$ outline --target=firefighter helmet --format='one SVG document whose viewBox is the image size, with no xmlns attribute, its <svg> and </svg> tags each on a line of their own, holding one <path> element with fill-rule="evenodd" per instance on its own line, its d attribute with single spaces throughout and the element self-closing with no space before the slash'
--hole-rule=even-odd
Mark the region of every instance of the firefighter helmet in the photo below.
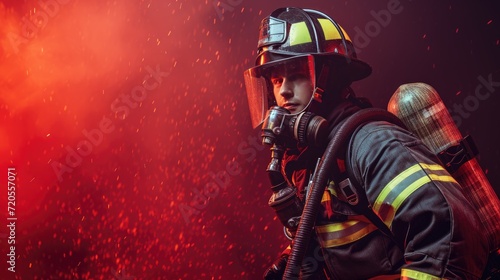
<svg viewBox="0 0 500 280">
<path fill-rule="evenodd" d="M 253 126 L 257 127 L 264 119 L 267 109 L 275 103 L 274 96 L 270 88 L 269 73 L 276 67 L 288 67 L 295 64 L 304 64 L 308 65 L 311 76 L 313 87 L 325 90 L 325 82 L 333 75 L 338 75 L 340 70 L 348 82 L 366 78 L 371 72 L 371 67 L 364 62 L 357 59 L 355 49 L 350 38 L 340 25 L 324 13 L 315 10 L 286 7 L 278 9 L 262 20 L 259 30 L 258 51 L 255 66 L 245 71 L 245 82 Z M 338 71 L 332 70 L 325 76 L 321 71 L 324 65 L 332 67 L 338 67 Z M 312 95 L 312 100 L 318 97 L 316 93 Z"/>
</svg>

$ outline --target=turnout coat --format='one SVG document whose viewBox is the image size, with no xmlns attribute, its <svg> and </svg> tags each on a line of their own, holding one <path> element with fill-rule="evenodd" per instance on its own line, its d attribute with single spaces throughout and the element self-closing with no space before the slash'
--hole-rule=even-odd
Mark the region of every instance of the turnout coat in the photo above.
<svg viewBox="0 0 500 280">
<path fill-rule="evenodd" d="M 332 179 L 323 195 L 321 213 L 316 222 L 314 239 L 310 244 L 302 266 L 301 278 L 306 279 L 323 279 L 325 273 L 331 279 L 367 279 L 384 276 L 389 277 L 384 279 L 479 279 L 487 262 L 488 251 L 487 242 L 482 234 L 477 213 L 460 191 L 460 187 L 453 177 L 441 166 L 438 159 L 415 135 L 391 123 L 378 121 L 368 123 L 358 128 L 347 145 L 345 166 L 364 191 L 373 210 L 392 232 L 394 240 L 384 234 L 363 215 L 352 210 L 348 204 L 342 201 L 338 185 Z M 283 160 L 283 170 L 289 183 L 298 187 L 300 199 L 304 199 L 307 184 L 311 177 L 317 161 L 323 151 L 315 148 L 288 149 Z M 360 109 L 351 102 L 344 102 L 332 111 L 328 118 L 330 129 L 334 129 L 340 122 Z"/>
</svg>

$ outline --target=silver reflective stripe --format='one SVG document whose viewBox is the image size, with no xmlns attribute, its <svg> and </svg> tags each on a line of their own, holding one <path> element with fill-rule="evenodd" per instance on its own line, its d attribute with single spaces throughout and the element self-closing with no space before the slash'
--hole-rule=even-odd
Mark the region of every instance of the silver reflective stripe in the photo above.
<svg viewBox="0 0 500 280">
<path fill-rule="evenodd" d="M 287 37 L 286 21 L 272 17 L 268 17 L 263 19 L 261 23 L 259 33 L 258 48 L 260 48 L 268 45 L 275 44 L 279 43 L 280 44 L 285 42 Z"/>
</svg>

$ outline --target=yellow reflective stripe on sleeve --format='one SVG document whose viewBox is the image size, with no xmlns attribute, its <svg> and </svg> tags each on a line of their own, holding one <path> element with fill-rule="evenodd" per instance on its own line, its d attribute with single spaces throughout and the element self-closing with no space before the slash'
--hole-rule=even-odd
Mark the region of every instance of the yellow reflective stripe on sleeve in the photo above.
<svg viewBox="0 0 500 280">
<path fill-rule="evenodd" d="M 438 280 L 442 279 L 442 278 L 434 276 L 433 275 L 422 272 L 417 271 L 403 268 L 401 272 L 401 279 L 406 279 L 425 280 Z"/>
<path fill-rule="evenodd" d="M 312 42 L 311 36 L 305 22 L 299 22 L 291 25 L 290 30 L 290 46 L 306 43 L 308 43 Z"/>
<path fill-rule="evenodd" d="M 409 167 L 398 175 L 385 186 L 375 201 L 373 209 L 383 219 L 386 224 L 390 227 L 397 211 L 402 204 L 411 194 L 422 186 L 432 181 L 439 181 L 456 183 L 455 179 L 449 175 L 445 169 L 441 165 L 435 164 L 428 164 L 420 163 Z"/>
<path fill-rule="evenodd" d="M 405 170 L 398 175 L 394 178 L 386 185 L 378 196 L 374 204 L 374 211 L 378 213 L 380 209 L 382 202 L 386 200 L 386 198 L 390 192 L 406 178 L 412 174 L 420 170 L 421 170 L 420 166 L 417 164 Z"/>
<path fill-rule="evenodd" d="M 443 171 L 445 170 L 442 166 L 437 164 L 433 164 L 419 163 L 418 166 L 419 164 L 422 168 L 433 171 Z"/>
<path fill-rule="evenodd" d="M 400 194 L 394 201 L 395 202 L 391 203 L 394 209 L 394 212 L 396 212 L 407 197 L 416 190 L 425 184 L 431 181 L 429 177 L 425 176 L 418 179 L 404 189 Z M 392 223 L 392 218 L 391 221 Z"/>
<path fill-rule="evenodd" d="M 452 176 L 448 175 L 443 175 L 429 174 L 430 178 L 435 181 L 451 182 L 455 183 L 459 184 L 458 183 Z"/>
<path fill-rule="evenodd" d="M 392 179 L 382 190 L 376 199 L 374 203 L 373 209 L 390 228 L 396 213 L 405 200 L 414 192 L 426 184 L 432 181 L 438 181 L 456 183 L 455 179 L 440 165 L 436 164 L 426 164 L 420 163 L 412 166 L 403 171 Z M 350 243 L 360 239 L 378 228 L 369 222 L 363 215 L 358 216 L 348 216 L 348 221 L 332 223 L 327 225 L 316 226 L 316 231 L 322 247 L 334 247 Z"/>
</svg>

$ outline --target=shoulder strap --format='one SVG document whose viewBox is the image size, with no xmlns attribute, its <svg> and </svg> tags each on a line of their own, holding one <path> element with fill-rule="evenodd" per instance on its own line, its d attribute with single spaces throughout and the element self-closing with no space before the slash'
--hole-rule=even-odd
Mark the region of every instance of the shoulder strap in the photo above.
<svg viewBox="0 0 500 280">
<path fill-rule="evenodd" d="M 383 109 L 371 108 L 367 108 L 357 112 L 340 123 L 330 134 L 330 140 L 336 137 L 342 140 L 344 144 L 342 149 L 339 149 L 334 155 L 336 158 L 336 166 L 333 167 L 334 182 L 338 182 L 338 186 L 340 193 L 339 199 L 348 203 L 354 211 L 364 216 L 372 223 L 383 233 L 393 240 L 399 246 L 401 246 L 395 239 L 391 231 L 383 221 L 373 210 L 360 183 L 356 179 L 353 175 L 350 168 L 346 168 L 346 162 L 347 148 L 348 144 L 355 131 L 363 125 L 370 122 L 377 121 L 384 121 L 389 122 L 404 128 L 405 127 L 401 120 L 391 113 Z"/>
</svg>

